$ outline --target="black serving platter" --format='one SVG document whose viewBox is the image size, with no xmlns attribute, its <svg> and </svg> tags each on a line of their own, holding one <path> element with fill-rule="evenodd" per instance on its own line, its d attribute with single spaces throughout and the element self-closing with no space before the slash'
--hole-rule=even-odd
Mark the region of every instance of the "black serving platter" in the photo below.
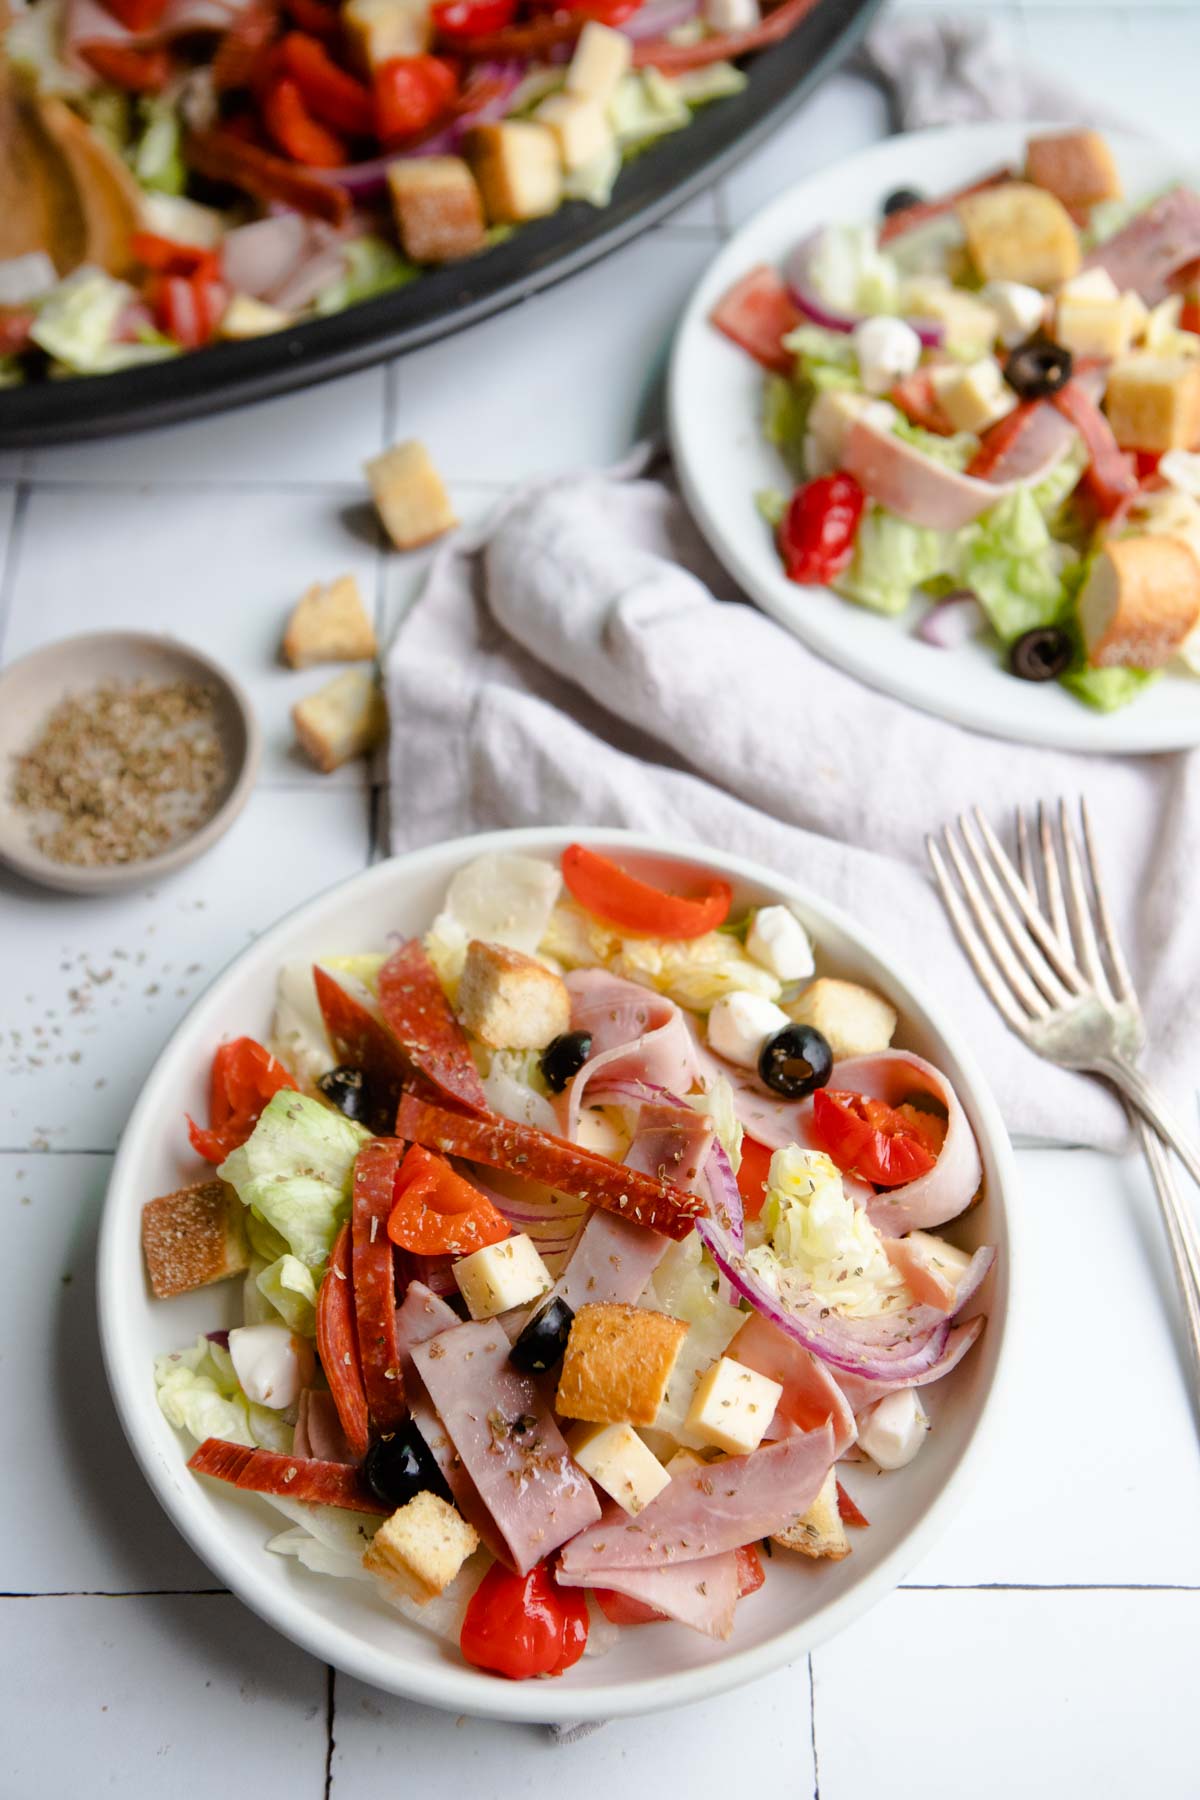
<svg viewBox="0 0 1200 1800">
<path fill-rule="evenodd" d="M 475 260 L 427 273 L 409 286 L 332 316 L 249 341 L 218 345 L 162 363 L 107 375 L 39 382 L 0 392 L 0 448 L 44 446 L 173 422 L 250 402 L 353 371 L 448 335 L 530 296 L 597 260 L 685 202 L 759 141 L 852 50 L 882 0 L 821 0 L 785 41 L 755 55 L 745 67 L 749 82 L 742 93 L 701 108 L 688 128 L 664 139 L 624 166 L 609 207 L 597 210 L 581 202 L 568 203 L 550 217 L 523 227 Z"/>
</svg>

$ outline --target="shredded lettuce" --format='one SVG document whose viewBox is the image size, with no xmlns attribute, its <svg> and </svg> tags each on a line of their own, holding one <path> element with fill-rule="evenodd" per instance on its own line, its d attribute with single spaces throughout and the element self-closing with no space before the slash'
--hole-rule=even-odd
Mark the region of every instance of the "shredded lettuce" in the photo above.
<svg viewBox="0 0 1200 1800">
<path fill-rule="evenodd" d="M 662 136 L 685 127 L 690 121 L 690 108 L 671 82 L 652 67 L 624 75 L 609 102 L 608 117 L 620 149 L 625 152 L 640 149 Z"/>
<path fill-rule="evenodd" d="M 768 373 L 765 380 L 763 394 L 763 429 L 767 440 L 778 449 L 793 474 L 801 479 L 805 473 L 804 448 L 807 423 L 814 390 L 811 384 L 800 386 L 781 375 Z"/>
<path fill-rule="evenodd" d="M 842 1316 L 870 1318 L 912 1300 L 905 1284 L 886 1256 L 880 1236 L 864 1212 L 844 1191 L 841 1174 L 829 1157 L 792 1145 L 776 1150 L 771 1161 L 761 1223 L 766 1241 L 747 1251 L 747 1264 L 786 1301 L 790 1289 L 811 1293 Z"/>
<path fill-rule="evenodd" d="M 724 1075 L 718 1075 L 705 1093 L 687 1097 L 687 1102 L 694 1110 L 711 1116 L 716 1137 L 725 1151 L 735 1175 L 741 1166 L 744 1130 L 736 1110 L 736 1101 L 732 1085 Z"/>
<path fill-rule="evenodd" d="M 780 489 L 762 489 L 754 495 L 754 503 L 760 515 L 773 530 L 780 524 L 788 509 L 789 503 L 789 496 Z"/>
<path fill-rule="evenodd" d="M 861 386 L 857 355 L 850 334 L 830 331 L 815 325 L 807 324 L 798 327 L 782 339 L 783 347 L 796 357 L 795 379 L 799 383 L 806 383 L 817 392 L 837 388 L 857 390 Z"/>
<path fill-rule="evenodd" d="M 76 270 L 42 303 L 31 331 L 32 339 L 63 368 L 77 374 L 99 374 L 154 361 L 176 353 L 178 347 L 168 344 L 125 343 L 113 341 L 120 315 L 135 297 L 133 289 L 98 269 L 85 266 Z"/>
<path fill-rule="evenodd" d="M 501 1116 L 530 1124 L 557 1136 L 561 1128 L 540 1069 L 540 1054 L 536 1051 L 492 1051 L 481 1080 L 491 1110 Z"/>
<path fill-rule="evenodd" d="M 15 356 L 6 355 L 0 357 L 0 390 L 23 385 L 26 379 L 25 370 L 19 358 Z"/>
<path fill-rule="evenodd" d="M 183 196 L 187 181 L 187 172 L 183 154 L 181 121 L 176 108 L 166 100 L 152 96 L 143 96 L 138 103 L 139 120 L 142 129 L 132 156 L 133 172 L 143 187 L 173 197 Z"/>
<path fill-rule="evenodd" d="M 285 1252 L 259 1271 L 255 1279 L 256 1289 L 295 1334 L 311 1339 L 315 1337 L 317 1288 L 312 1271 L 295 1256 Z"/>
<path fill-rule="evenodd" d="M 687 1429 L 686 1422 L 698 1376 L 725 1351 L 746 1318 L 740 1309 L 719 1299 L 717 1272 L 703 1250 L 698 1234 L 692 1232 L 684 1241 L 671 1244 L 659 1263 L 640 1303 L 686 1322 L 689 1326 L 667 1384 L 666 1394 L 654 1421 L 653 1431 L 664 1433 L 675 1443 L 700 1450 L 705 1442 Z"/>
<path fill-rule="evenodd" d="M 9 63 L 31 81 L 39 94 L 75 98 L 85 95 L 96 83 L 96 77 L 63 59 L 65 0 L 38 0 L 37 4 L 26 6 L 15 12 L 4 36 L 4 52 Z"/>
<path fill-rule="evenodd" d="M 902 612 L 910 601 L 914 589 L 953 567 L 955 536 L 907 523 L 872 503 L 864 511 L 857 534 L 852 562 L 833 584 L 838 593 L 876 611 L 892 615 Z"/>
<path fill-rule="evenodd" d="M 352 1169 L 360 1145 L 371 1135 L 362 1127 L 310 1097 L 285 1089 L 272 1098 L 247 1142 L 227 1158 L 218 1171 L 257 1218 L 274 1227 L 293 1256 L 315 1273 L 323 1269 L 339 1227 L 348 1215 Z"/>
<path fill-rule="evenodd" d="M 418 277 L 420 270 L 383 239 L 369 235 L 349 241 L 344 248 L 343 272 L 317 295 L 313 309 L 321 316 L 333 314 L 353 305 L 407 285 Z"/>
<path fill-rule="evenodd" d="M 608 142 L 590 162 L 566 174 L 563 187 L 564 195 L 569 199 L 580 200 L 598 208 L 608 206 L 622 163 L 621 152 L 614 142 Z"/>
<path fill-rule="evenodd" d="M 156 1357 L 154 1367 L 155 1387 L 160 1408 L 172 1427 L 185 1430 L 198 1441 L 210 1436 L 246 1446 L 258 1446 L 287 1454 L 292 1449 L 292 1427 L 280 1413 L 248 1401 L 239 1384 L 227 1349 L 201 1335 L 192 1347 Z"/>
<path fill-rule="evenodd" d="M 972 432 L 961 432 L 946 436 L 928 431 L 898 414 L 892 428 L 893 434 L 914 447 L 931 460 L 946 468 L 959 472 L 964 472 L 979 447 L 979 438 Z"/>
<path fill-rule="evenodd" d="M 1046 476 L 1030 490 L 1036 505 L 1049 524 L 1054 524 L 1068 499 L 1072 495 L 1089 463 L 1089 454 L 1082 440 L 1077 437 L 1070 449 Z"/>
<path fill-rule="evenodd" d="M 746 88 L 748 77 L 731 62 L 723 61 L 681 73 L 671 78 L 671 84 L 683 100 L 693 109 L 717 99 L 734 96 Z"/>
<path fill-rule="evenodd" d="M 1061 677 L 1063 685 L 1087 704 L 1102 712 L 1112 712 L 1130 703 L 1157 678 L 1159 672 L 1121 666 L 1108 668 L 1082 668 L 1070 670 Z"/>
<path fill-rule="evenodd" d="M 974 592 L 998 636 L 1007 644 L 1032 628 L 1056 623 L 1063 614 L 1067 597 L 1063 579 L 1064 550 L 1052 537 L 1033 490 L 1020 487 L 962 532 L 960 572 L 964 584 Z"/>
<path fill-rule="evenodd" d="M 866 314 L 889 313 L 898 311 L 899 273 L 890 255 L 879 249 L 874 228 L 870 226 L 830 225 L 823 230 L 810 258 L 809 277 L 818 296 L 832 311 L 842 314 Z"/>
<path fill-rule="evenodd" d="M 624 938 L 569 900 L 554 907 L 540 950 L 567 968 L 601 966 L 622 977 L 665 994 L 682 1006 L 704 1013 L 725 993 L 748 990 L 776 1000 L 782 988 L 776 977 L 749 958 L 736 938 L 717 930 L 691 940 Z"/>
</svg>

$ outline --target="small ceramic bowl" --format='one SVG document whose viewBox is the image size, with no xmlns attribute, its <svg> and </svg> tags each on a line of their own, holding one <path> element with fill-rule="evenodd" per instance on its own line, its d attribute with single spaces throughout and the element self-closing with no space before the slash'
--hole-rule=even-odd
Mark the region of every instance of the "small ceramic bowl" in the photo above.
<svg viewBox="0 0 1200 1800">
<path fill-rule="evenodd" d="M 0 862 L 40 885 L 80 894 L 102 894 L 130 888 L 175 871 L 211 847 L 239 815 L 253 786 L 261 750 L 260 732 L 246 696 L 239 684 L 204 653 L 166 636 L 136 632 L 112 631 L 78 635 L 43 646 L 0 671 Z M 11 792 L 12 757 L 32 745 L 51 710 L 69 693 L 85 692 L 108 680 L 125 684 L 145 679 L 164 684 L 182 679 L 202 683 L 215 692 L 215 724 L 225 752 L 225 774 L 213 808 L 200 825 L 160 854 L 132 863 L 80 866 L 54 861 L 34 844 L 34 816 L 15 805 Z"/>
</svg>

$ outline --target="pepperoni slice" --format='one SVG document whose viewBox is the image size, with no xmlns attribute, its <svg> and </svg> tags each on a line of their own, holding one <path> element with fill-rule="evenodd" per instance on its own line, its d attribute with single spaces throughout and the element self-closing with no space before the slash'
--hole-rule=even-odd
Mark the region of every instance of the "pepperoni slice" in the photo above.
<svg viewBox="0 0 1200 1800">
<path fill-rule="evenodd" d="M 419 939 L 407 941 L 384 963 L 379 976 L 380 1005 L 384 1020 L 413 1066 L 444 1098 L 480 1113 L 488 1112 L 487 1102 L 465 1033 L 451 1010 L 434 969 Z"/>
<path fill-rule="evenodd" d="M 243 1490 L 275 1495 L 314 1504 L 326 1504 L 364 1513 L 385 1514 L 390 1510 L 368 1491 L 356 1466 L 301 1458 L 233 1444 L 214 1438 L 205 1439 L 187 1463 L 190 1470 L 221 1480 Z"/>
<path fill-rule="evenodd" d="M 329 1385 L 346 1439 L 357 1458 L 365 1455 L 369 1444 L 368 1415 L 355 1326 L 353 1288 L 351 1278 L 351 1230 L 349 1221 L 339 1230 L 318 1295 L 316 1312 L 317 1346 L 322 1368 Z"/>
<path fill-rule="evenodd" d="M 394 1201 L 395 1175 L 408 1146 L 397 1140 L 377 1139 L 363 1146 L 355 1162 L 351 1230 L 354 1310 L 363 1388 L 372 1423 L 380 1432 L 391 1430 L 405 1415 L 406 1409 L 396 1330 L 394 1255 L 386 1224 Z"/>
<path fill-rule="evenodd" d="M 397 1121 L 397 1134 L 423 1146 L 525 1177 L 676 1239 L 685 1238 L 707 1209 L 703 1199 L 530 1126 L 495 1117 L 480 1118 L 448 1111 L 408 1093 L 402 1101 Z"/>
<path fill-rule="evenodd" d="M 394 1119 L 403 1086 L 410 1078 L 410 1067 L 402 1050 L 390 1031 L 358 1000 L 350 994 L 319 965 L 313 965 L 314 985 L 327 1033 L 340 1062 L 362 1071 L 369 1085 L 374 1111 Z"/>
</svg>

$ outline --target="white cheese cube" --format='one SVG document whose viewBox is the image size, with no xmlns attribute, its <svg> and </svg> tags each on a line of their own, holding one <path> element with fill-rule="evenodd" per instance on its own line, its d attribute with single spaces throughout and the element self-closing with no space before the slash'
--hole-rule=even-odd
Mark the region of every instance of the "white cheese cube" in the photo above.
<svg viewBox="0 0 1200 1800">
<path fill-rule="evenodd" d="M 622 1128 L 616 1109 L 584 1107 L 581 1111 L 574 1140 L 581 1148 L 598 1153 L 615 1162 L 623 1161 L 631 1141 L 630 1133 Z"/>
<path fill-rule="evenodd" d="M 1055 338 L 1075 356 L 1113 360 L 1127 352 L 1131 345 L 1137 319 L 1122 297 L 1101 301 L 1062 295 L 1058 301 L 1055 320 Z"/>
<path fill-rule="evenodd" d="M 533 117 L 551 131 L 558 145 L 563 168 L 570 173 L 586 167 L 612 147 L 614 141 L 603 102 L 565 92 L 548 96 L 535 110 Z"/>
<path fill-rule="evenodd" d="M 772 1419 L 783 1390 L 782 1385 L 726 1356 L 721 1356 L 697 1383 L 686 1422 L 687 1428 L 710 1444 L 734 1455 L 749 1453 L 756 1449 Z"/>
<path fill-rule="evenodd" d="M 232 1329 L 229 1334 L 229 1352 L 238 1380 L 249 1401 L 273 1409 L 280 1410 L 295 1405 L 303 1386 L 312 1379 L 314 1371 L 313 1355 L 309 1344 L 281 1325 L 266 1323 Z"/>
<path fill-rule="evenodd" d="M 741 1067 L 754 1068 L 765 1041 L 790 1023 L 786 1014 L 772 1002 L 759 995 L 742 990 L 720 997 L 709 1013 L 707 1027 L 708 1044 L 717 1054 Z"/>
<path fill-rule="evenodd" d="M 865 319 L 856 326 L 852 335 L 863 386 L 867 392 L 877 395 L 886 394 L 898 380 L 910 374 L 917 368 L 921 355 L 921 340 L 913 327 L 900 318 L 877 316 Z"/>
<path fill-rule="evenodd" d="M 248 339 L 285 329 L 292 321 L 290 314 L 246 294 L 234 294 L 219 324 L 219 334 L 223 339 L 235 341 Z"/>
<path fill-rule="evenodd" d="M 761 15 L 758 0 L 705 0 L 702 10 L 704 21 L 713 32 L 727 33 L 750 29 L 760 23 Z"/>
<path fill-rule="evenodd" d="M 745 946 L 749 956 L 783 982 L 805 979 L 813 974 L 815 967 L 811 942 L 803 926 L 789 907 L 781 905 L 760 908 L 755 914 L 747 934 Z"/>
<path fill-rule="evenodd" d="M 1079 273 L 1064 283 L 1059 290 L 1059 299 L 1071 299 L 1094 303 L 1116 300 L 1119 296 L 1119 291 L 1110 274 L 1102 268 L 1093 268 Z"/>
<path fill-rule="evenodd" d="M 583 1470 L 629 1514 L 636 1515 L 670 1483 L 671 1477 L 629 1423 L 578 1426 L 569 1435 L 567 1441 L 571 1455 Z"/>
<path fill-rule="evenodd" d="M 992 309 L 996 318 L 1000 340 L 1006 348 L 1012 348 L 1028 339 L 1043 323 L 1046 305 L 1045 296 L 1037 289 L 1026 284 L 1013 281 L 996 281 L 986 285 L 982 291 L 982 298 Z"/>
<path fill-rule="evenodd" d="M 1174 448 L 1163 455 L 1158 465 L 1158 473 L 1167 484 L 1178 492 L 1200 501 L 1200 456 L 1197 452 Z"/>
<path fill-rule="evenodd" d="M 346 0 L 340 13 L 351 53 L 361 71 L 369 74 L 390 59 L 422 55 L 431 47 L 433 31 L 430 0 Z"/>
<path fill-rule="evenodd" d="M 672 1479 L 706 1466 L 703 1458 L 690 1448 L 680 1447 L 665 1464 L 667 1473 Z"/>
<path fill-rule="evenodd" d="M 535 1246 L 526 1234 L 516 1234 L 500 1242 L 483 1248 L 453 1264 L 454 1277 L 473 1320 L 484 1320 L 537 1299 L 553 1285 L 552 1278 Z"/>
<path fill-rule="evenodd" d="M 933 370 L 933 384 L 938 401 L 956 431 L 981 432 L 1008 414 L 1017 404 L 1017 396 L 1004 380 L 1000 366 L 993 357 L 986 357 L 965 366 L 938 367 Z"/>
<path fill-rule="evenodd" d="M 915 1388 L 908 1388 L 887 1395 L 874 1406 L 859 1426 L 858 1444 L 883 1470 L 894 1470 L 906 1466 L 918 1454 L 930 1426 Z"/>
<path fill-rule="evenodd" d="M 567 71 L 565 85 L 568 93 L 607 104 L 631 65 L 632 43 L 624 34 L 590 19 L 581 33 Z"/>
<path fill-rule="evenodd" d="M 902 291 L 902 308 L 908 316 L 930 318 L 943 326 L 946 347 L 960 352 L 975 351 L 978 355 L 990 350 L 998 333 L 995 311 L 981 297 L 954 286 L 942 276 L 919 276 L 906 282 Z"/>
</svg>

